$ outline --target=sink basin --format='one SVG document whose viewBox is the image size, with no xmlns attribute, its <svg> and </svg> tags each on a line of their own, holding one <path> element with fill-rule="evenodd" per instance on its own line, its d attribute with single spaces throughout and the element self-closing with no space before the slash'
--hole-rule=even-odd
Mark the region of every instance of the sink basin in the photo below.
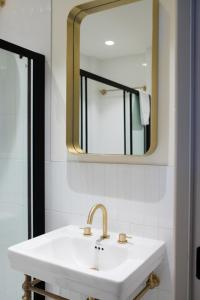
<svg viewBox="0 0 200 300">
<path fill-rule="evenodd" d="M 93 229 L 93 236 L 83 236 L 82 231 L 79 227 L 70 225 L 29 240 L 11 247 L 8 250 L 9 259 L 12 267 L 17 270 L 49 283 L 54 284 L 62 288 L 68 288 L 88 296 L 103 300 L 126 300 L 139 287 L 148 276 L 160 264 L 164 254 L 164 242 L 160 241 L 142 238 L 133 236 L 129 243 L 120 245 L 117 241 L 119 235 L 115 233 L 110 233 L 110 239 L 108 239 L 97 242 L 101 234 L 101 231 Z"/>
</svg>

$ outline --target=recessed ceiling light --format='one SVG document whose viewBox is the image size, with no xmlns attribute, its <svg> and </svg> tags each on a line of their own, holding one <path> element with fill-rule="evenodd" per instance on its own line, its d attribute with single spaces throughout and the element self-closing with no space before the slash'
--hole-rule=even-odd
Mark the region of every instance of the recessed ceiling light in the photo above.
<svg viewBox="0 0 200 300">
<path fill-rule="evenodd" d="M 142 63 L 143 68 L 144 67 L 147 67 L 147 63 L 143 62 L 145 63 Z"/>
<path fill-rule="evenodd" d="M 108 46 L 112 46 L 116 43 L 114 41 L 108 40 L 109 41 L 105 41 L 105 44 Z"/>
</svg>

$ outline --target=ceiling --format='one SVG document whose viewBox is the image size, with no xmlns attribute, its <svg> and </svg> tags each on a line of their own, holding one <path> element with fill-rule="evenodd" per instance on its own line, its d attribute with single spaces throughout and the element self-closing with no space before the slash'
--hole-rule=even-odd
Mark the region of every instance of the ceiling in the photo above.
<svg viewBox="0 0 200 300">
<path fill-rule="evenodd" d="M 152 0 L 142 0 L 137 2 L 115 8 L 87 16 L 83 21 L 81 25 L 81 54 L 100 59 L 107 59 L 136 54 L 145 53 L 147 48 L 151 48 L 152 40 Z M 104 41 L 111 40 L 115 42 L 114 46 L 106 46 Z"/>
</svg>

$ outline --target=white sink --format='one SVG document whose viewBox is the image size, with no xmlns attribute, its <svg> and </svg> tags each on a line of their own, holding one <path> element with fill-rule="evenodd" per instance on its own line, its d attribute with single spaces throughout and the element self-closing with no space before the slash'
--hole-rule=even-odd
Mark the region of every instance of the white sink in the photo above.
<svg viewBox="0 0 200 300">
<path fill-rule="evenodd" d="M 119 235 L 115 233 L 110 233 L 110 239 L 102 240 L 99 246 L 96 242 L 101 235 L 101 231 L 93 229 L 93 235 L 89 237 L 83 236 L 82 231 L 79 227 L 73 226 L 67 226 L 11 247 L 8 250 L 10 262 L 13 268 L 26 274 L 35 277 L 48 283 L 54 284 L 62 288 L 67 288 L 79 292 L 84 295 L 104 300 L 126 300 L 156 268 L 161 262 L 164 252 L 164 242 L 160 241 L 142 238 L 133 236 L 129 243 L 120 245 L 117 241 Z"/>
</svg>

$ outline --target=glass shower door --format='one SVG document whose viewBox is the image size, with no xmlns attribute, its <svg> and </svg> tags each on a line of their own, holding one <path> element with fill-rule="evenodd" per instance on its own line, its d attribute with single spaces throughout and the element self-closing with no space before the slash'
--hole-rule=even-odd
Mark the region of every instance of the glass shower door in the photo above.
<svg viewBox="0 0 200 300">
<path fill-rule="evenodd" d="M 21 287 L 23 280 L 23 275 L 12 270 L 9 265 L 7 255 L 7 248 L 12 245 L 22 241 L 28 239 L 28 157 L 28 66 L 28 59 L 8 51 L 0 49 L 0 299 L 9 300 L 14 300 L 21 299 L 22 293 Z"/>
</svg>

